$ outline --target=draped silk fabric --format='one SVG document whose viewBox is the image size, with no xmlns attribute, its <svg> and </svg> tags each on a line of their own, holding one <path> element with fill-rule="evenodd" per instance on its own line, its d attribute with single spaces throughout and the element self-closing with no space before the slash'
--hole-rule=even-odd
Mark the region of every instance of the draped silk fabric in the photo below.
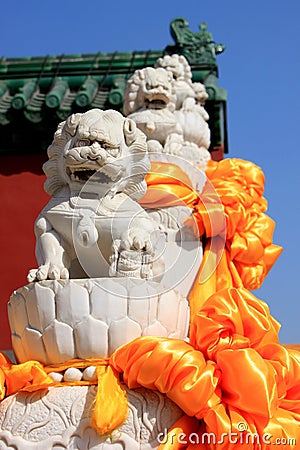
<svg viewBox="0 0 300 450">
<path fill-rule="evenodd" d="M 169 432 L 169 440 L 161 446 L 164 450 L 169 448 L 238 449 L 252 449 L 287 448 L 299 448 L 300 435 L 300 356 L 297 352 L 289 351 L 279 344 L 277 336 L 279 325 L 271 316 L 267 305 L 243 288 L 229 288 L 214 294 L 195 316 L 191 328 L 190 343 L 163 338 L 146 337 L 140 338 L 118 349 L 111 358 L 111 362 L 116 369 L 123 373 L 125 383 L 131 388 L 142 386 L 161 391 L 182 408 L 186 415 L 196 417 L 200 422 L 191 422 L 189 417 L 183 417 Z M 173 435 L 178 430 L 186 436 L 198 433 L 197 444 L 179 445 Z M 215 438 L 214 444 L 206 442 L 207 433 L 212 433 Z"/>
<path fill-rule="evenodd" d="M 55 385 L 47 373 L 71 367 L 97 366 L 98 387 L 92 425 L 102 434 L 114 430 L 126 417 L 127 409 L 125 393 L 117 373 L 122 374 L 124 382 L 129 388 L 145 387 L 164 393 L 182 409 L 184 414 L 171 428 L 159 449 L 238 450 L 242 449 L 265 450 L 274 448 L 291 449 L 300 448 L 300 354 L 280 345 L 278 339 L 279 324 L 272 318 L 267 305 L 247 290 L 259 287 L 282 250 L 271 243 L 275 223 L 264 213 L 267 205 L 263 196 L 264 178 L 261 169 L 251 163 L 236 159 L 227 159 L 217 163 L 212 161 L 207 170 L 208 181 L 201 196 L 192 189 L 190 180 L 178 166 L 155 162 L 147 178 L 148 192 L 140 202 L 147 209 L 186 204 L 194 211 L 188 223 L 205 244 L 203 261 L 189 298 L 191 310 L 190 343 L 179 340 L 149 336 L 139 338 L 117 349 L 109 360 L 74 360 L 56 366 L 44 367 L 35 360 L 14 366 L 1 354 L 0 387 L 1 398 L 23 389 L 28 391 Z"/>
<path fill-rule="evenodd" d="M 189 296 L 192 318 L 209 296 L 218 291 L 227 287 L 243 287 L 253 290 L 260 286 L 283 249 L 273 244 L 272 239 L 275 225 L 273 220 L 263 213 L 267 207 L 267 203 L 263 196 L 264 186 L 264 176 L 262 170 L 253 163 L 238 159 L 226 159 L 219 162 L 210 161 L 206 173 L 208 180 L 201 195 L 191 189 L 191 183 L 179 167 L 164 163 L 152 163 L 151 170 L 146 179 L 148 187 L 147 194 L 139 201 L 143 206 L 149 208 L 164 207 L 174 205 L 180 200 L 193 209 L 193 214 L 188 223 L 200 236 L 205 237 L 206 242 L 202 266 L 199 271 L 198 278 Z"/>
</svg>

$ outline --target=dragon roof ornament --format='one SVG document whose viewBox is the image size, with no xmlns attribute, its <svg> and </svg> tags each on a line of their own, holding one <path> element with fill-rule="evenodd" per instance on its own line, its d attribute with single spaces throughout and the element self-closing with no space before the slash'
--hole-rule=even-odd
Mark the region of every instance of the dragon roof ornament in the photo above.
<svg viewBox="0 0 300 450">
<path fill-rule="evenodd" d="M 193 81 L 204 84 L 209 97 L 206 106 L 210 117 L 209 124 L 212 131 L 212 139 L 210 151 L 218 151 L 222 147 L 227 154 L 227 139 L 225 106 L 227 98 L 226 91 L 218 86 L 218 69 L 215 56 L 224 50 L 224 46 L 215 43 L 205 24 L 200 24 L 200 32 L 192 32 L 186 19 L 178 18 L 171 22 L 170 31 L 175 43 L 160 50 L 84 54 L 35 56 L 18 58 L 0 58 L 0 127 L 2 138 L 0 154 L 25 153 L 39 153 L 44 150 L 59 122 L 64 120 L 73 113 L 81 113 L 93 108 L 122 110 L 125 89 L 127 81 L 133 73 L 146 67 L 154 67 L 158 59 L 170 55 L 177 54 L 186 58 L 189 64 Z M 35 141 L 32 142 L 32 133 L 35 133 Z"/>
<path fill-rule="evenodd" d="M 216 55 L 221 53 L 225 50 L 225 46 L 222 44 L 216 44 L 211 33 L 207 31 L 207 26 L 205 22 L 201 23 L 199 27 L 200 31 L 198 32 L 194 32 L 189 29 L 189 24 L 187 20 L 183 18 L 175 18 L 170 25 L 170 33 L 175 42 L 175 46 L 168 46 L 166 49 L 167 52 L 183 54 L 186 57 L 191 65 L 195 64 L 209 66 L 216 66 Z"/>
</svg>

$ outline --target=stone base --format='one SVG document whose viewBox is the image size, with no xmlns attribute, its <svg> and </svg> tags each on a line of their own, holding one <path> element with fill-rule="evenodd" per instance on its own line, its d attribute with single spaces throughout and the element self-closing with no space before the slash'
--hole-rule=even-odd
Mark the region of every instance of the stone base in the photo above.
<svg viewBox="0 0 300 450">
<path fill-rule="evenodd" d="M 18 362 L 25 362 L 29 360 L 37 360 L 47 365 L 61 363 L 71 359 L 104 358 L 108 357 L 120 346 L 141 336 L 159 336 L 180 339 L 184 339 L 188 336 L 189 318 L 189 308 L 187 300 L 175 290 L 166 288 L 158 283 L 132 278 L 98 278 L 100 279 L 52 280 L 34 282 L 14 292 L 8 305 L 8 311 L 12 337 L 13 349 Z"/>
<path fill-rule="evenodd" d="M 128 416 L 124 423 L 110 434 L 101 436 L 91 427 L 91 420 L 96 390 L 96 386 L 66 386 L 37 391 L 33 393 L 23 392 L 13 395 L 3 400 L 0 406 L 0 450 L 8 449 L 21 450 L 60 450 L 64 449 L 77 450 L 105 450 L 109 449 L 122 450 L 153 450 L 158 448 L 159 443 L 167 429 L 171 426 L 182 416 L 183 412 L 170 400 L 160 393 L 142 388 L 133 390 L 126 389 L 129 405 Z"/>
</svg>

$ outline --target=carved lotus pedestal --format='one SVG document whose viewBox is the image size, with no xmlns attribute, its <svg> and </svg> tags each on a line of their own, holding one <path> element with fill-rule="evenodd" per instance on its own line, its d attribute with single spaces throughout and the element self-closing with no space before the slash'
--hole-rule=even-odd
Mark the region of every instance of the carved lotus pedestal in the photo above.
<svg viewBox="0 0 300 450">
<path fill-rule="evenodd" d="M 133 278 L 97 278 L 99 279 L 53 280 L 32 283 L 14 292 L 8 305 L 8 311 L 14 352 L 18 362 L 24 362 L 32 359 L 47 364 L 61 363 L 74 358 L 104 358 L 109 356 L 120 346 L 138 337 L 148 335 L 184 339 L 188 336 L 189 309 L 187 300 L 173 289 L 168 290 L 159 283 Z"/>
<path fill-rule="evenodd" d="M 12 334 L 13 347 L 18 363 L 36 359 L 46 365 L 61 363 L 74 358 L 104 358 L 110 356 L 120 346 L 140 336 L 153 335 L 180 339 L 184 339 L 188 336 L 189 309 L 187 300 L 175 290 L 166 288 L 160 283 L 130 278 L 98 278 L 100 279 L 52 280 L 32 283 L 14 292 L 9 303 L 9 317 Z M 127 420 L 110 435 L 100 436 L 91 425 L 96 386 L 66 386 L 50 388 L 31 393 L 27 392 L 20 392 L 5 399 L 0 406 L 0 450 L 11 448 L 23 450 L 74 449 L 126 449 L 130 450 L 158 448 L 159 438 L 182 415 L 182 411 L 172 402 L 160 393 L 143 389 L 127 390 L 129 410 Z"/>
</svg>

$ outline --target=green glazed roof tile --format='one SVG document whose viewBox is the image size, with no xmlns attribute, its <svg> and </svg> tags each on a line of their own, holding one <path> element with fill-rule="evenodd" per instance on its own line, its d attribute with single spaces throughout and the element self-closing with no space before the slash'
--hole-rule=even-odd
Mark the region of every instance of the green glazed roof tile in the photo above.
<svg viewBox="0 0 300 450">
<path fill-rule="evenodd" d="M 9 137 L 18 133 L 23 133 L 24 146 L 26 147 L 26 135 L 33 133 L 28 127 L 28 123 L 34 127 L 38 126 L 51 136 L 58 122 L 64 119 L 73 112 L 82 111 L 95 107 L 122 110 L 123 98 L 127 80 L 135 70 L 148 66 L 154 66 L 158 58 L 166 54 L 180 53 L 184 55 L 188 60 L 192 70 L 193 80 L 202 82 L 206 85 L 209 96 L 207 106 L 211 111 L 210 127 L 220 127 L 220 118 L 218 114 L 221 103 L 226 103 L 226 91 L 217 85 L 218 69 L 215 56 L 224 50 L 223 44 L 216 44 L 204 23 L 200 24 L 200 31 L 196 33 L 188 29 L 188 23 L 185 19 L 179 18 L 172 21 L 170 27 L 171 34 L 174 40 L 174 45 L 169 45 L 163 50 L 157 50 L 85 54 L 33 56 L 18 58 L 9 58 L 1 57 L 0 62 L 0 129 L 6 133 L 7 143 L 6 148 L 13 147 L 13 142 L 21 140 Z M 219 131 L 215 135 L 223 135 Z M 18 127 L 13 126 L 17 121 Z M 222 128 L 227 124 L 221 123 Z M 10 125 L 14 128 L 13 133 Z"/>
</svg>

